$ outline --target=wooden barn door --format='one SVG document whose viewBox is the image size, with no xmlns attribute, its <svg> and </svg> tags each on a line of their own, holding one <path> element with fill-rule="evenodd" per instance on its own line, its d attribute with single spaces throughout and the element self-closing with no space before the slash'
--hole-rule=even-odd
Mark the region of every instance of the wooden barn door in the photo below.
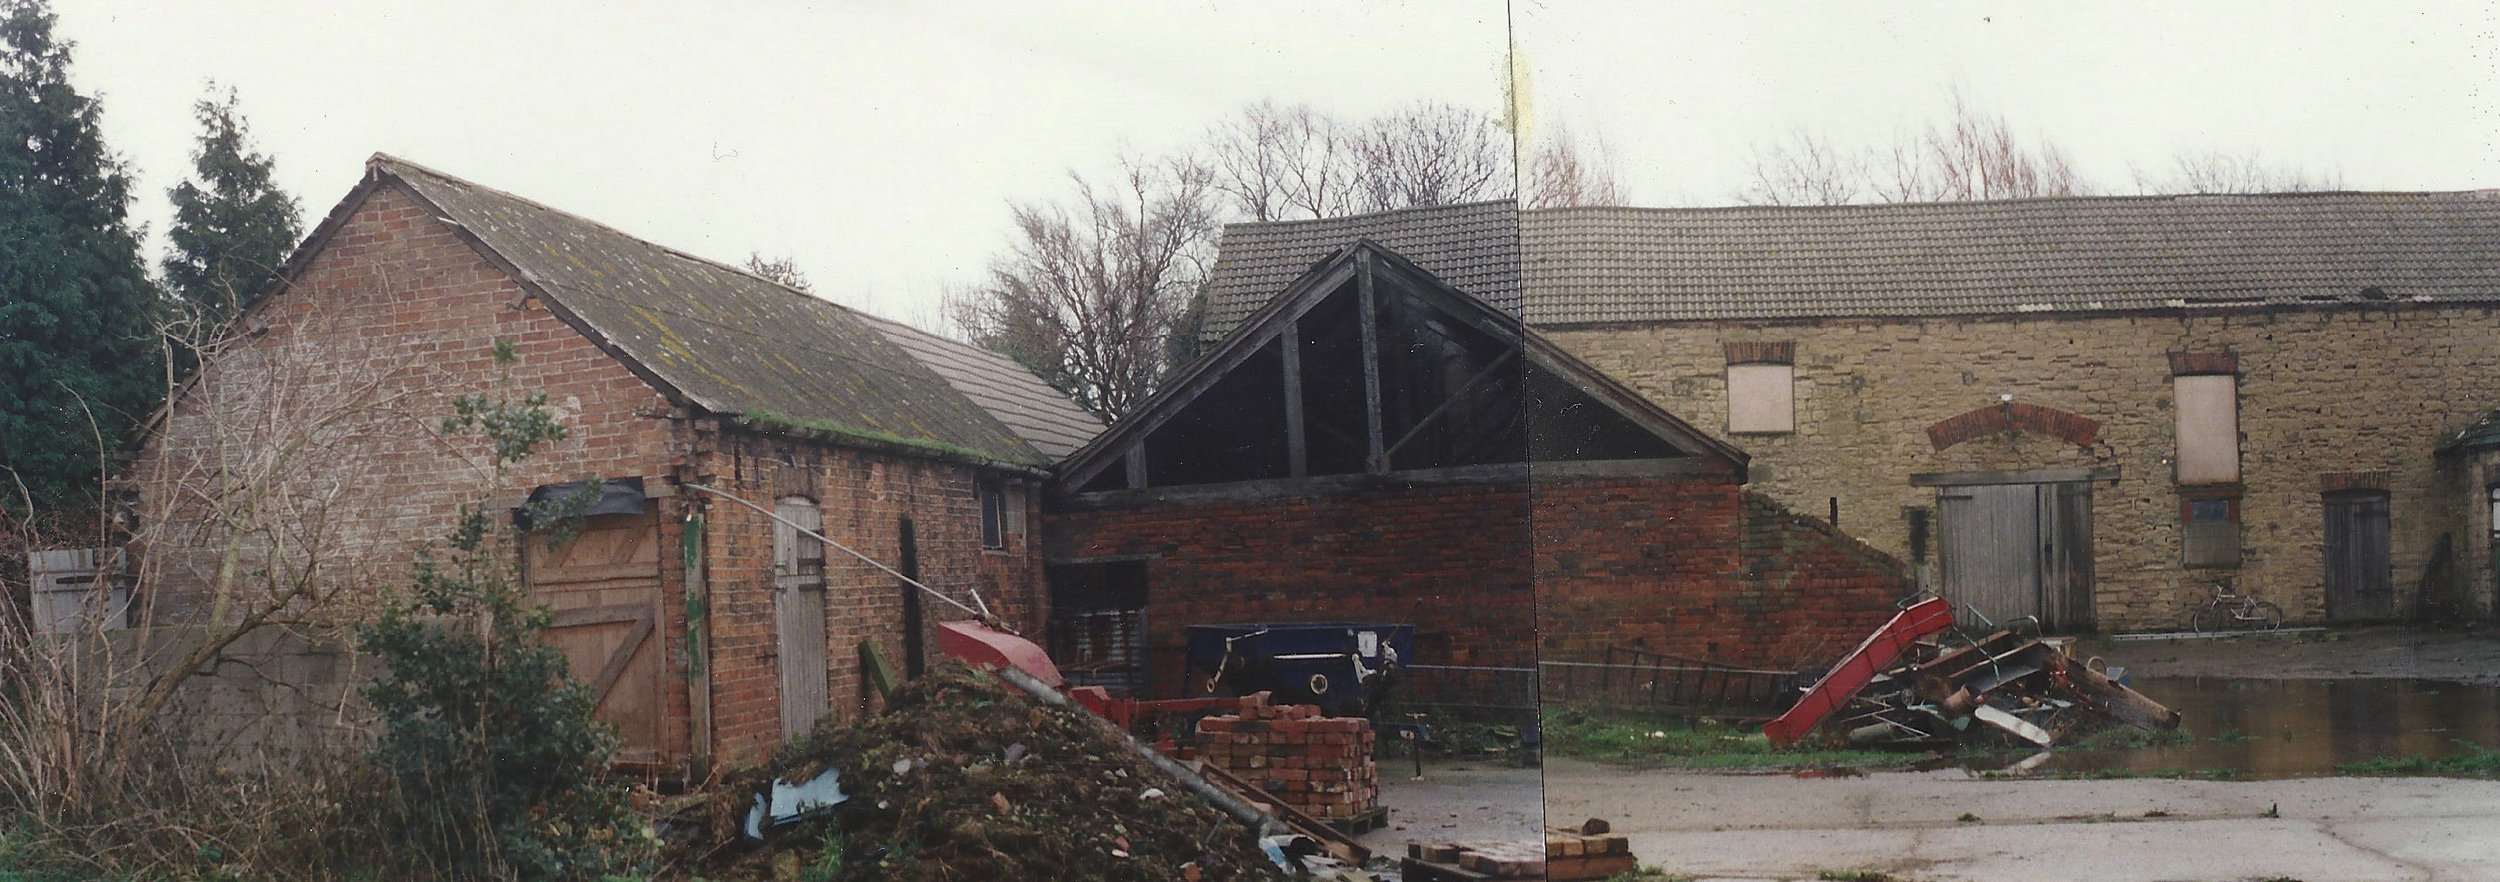
<svg viewBox="0 0 2500 882">
<path fill-rule="evenodd" d="M 2001 626 L 2021 617 L 2036 617 L 2045 630 L 2070 630 L 2089 626 L 2092 587 L 2091 504 L 2089 484 L 2071 483 L 1971 485 L 1938 488 L 1940 592 L 1971 625 L 1982 625 L 1970 612 Z"/>
<path fill-rule="evenodd" d="M 2385 491 L 2363 490 L 2328 494 L 2324 499 L 2324 522 L 2325 585 L 2329 616 L 2339 619 L 2373 619 L 2393 616 L 2389 531 L 2389 496 Z"/>
<path fill-rule="evenodd" d="M 782 731 L 785 740 L 806 733 L 829 708 L 827 653 L 825 547 L 822 542 L 799 532 L 793 525 L 821 533 L 821 506 L 805 497 L 786 497 L 777 503 L 774 527 L 774 591 Z"/>
<path fill-rule="evenodd" d="M 656 628 L 660 603 L 660 532 L 656 515 L 649 512 L 589 517 L 575 539 L 553 549 L 534 539 L 523 545 L 530 598 L 553 611 L 547 640 L 565 654 L 575 678 L 590 686 L 597 698 L 595 718 L 618 728 L 621 743 L 615 759 L 622 764 L 662 764 L 663 758 L 662 718 L 665 698 L 660 642 Z"/>
</svg>

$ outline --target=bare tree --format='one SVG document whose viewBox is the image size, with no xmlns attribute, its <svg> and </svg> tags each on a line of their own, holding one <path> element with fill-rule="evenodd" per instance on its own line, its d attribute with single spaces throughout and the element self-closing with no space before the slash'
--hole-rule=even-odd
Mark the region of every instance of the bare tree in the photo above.
<svg viewBox="0 0 2500 882">
<path fill-rule="evenodd" d="M 2276 167 L 2263 162 L 2257 152 L 2231 153 L 2217 151 L 2183 151 L 2175 155 L 2168 175 L 2155 180 L 2140 170 L 2135 173 L 2138 192 L 2174 194 L 2244 194 L 2325 191 L 2343 189 L 2344 183 L 2340 173 L 2312 174 L 2305 169 Z"/>
<path fill-rule="evenodd" d="M 1417 206 L 1434 206 L 1512 197 L 1516 185 L 1511 145 L 1495 119 L 1453 104 L 1424 102 L 1378 117 L 1363 127 L 1357 147 L 1363 166 L 1361 210 L 1378 211 Z"/>
<path fill-rule="evenodd" d="M 224 800 L 216 811 L 237 826 L 191 833 L 235 848 L 232 836 L 295 798 L 257 798 L 226 791 L 216 770 L 239 758 L 230 748 L 254 723 L 245 694 L 217 692 L 204 677 L 253 679 L 270 652 L 315 648 L 363 611 L 359 603 L 405 550 L 352 540 L 388 493 L 385 453 L 426 434 L 425 422 L 403 407 L 439 384 L 422 368 L 381 350 L 359 351 L 356 335 L 308 314 L 246 336 L 196 343 L 200 366 L 152 426 L 156 440 L 115 485 L 130 514 L 120 522 L 127 551 L 96 555 L 101 570 L 70 616 L 34 619 L 12 605 L 0 605 L 0 744 L 0 795 L 51 834 L 131 843 L 194 799 Z M 219 712 L 172 722 L 167 711 L 205 694 Z M 310 687 L 282 671 L 264 680 L 269 696 Z M 284 698 L 299 713 L 345 697 L 341 693 Z M 127 613 L 106 585 L 127 585 Z"/>
<path fill-rule="evenodd" d="M 1736 197 L 1743 203 L 1761 205 L 1839 205 L 1854 202 L 1868 189 L 1868 167 L 1865 155 L 1835 150 L 1828 141 L 1803 128 L 1793 129 L 1787 141 L 1755 148 L 1752 169 L 1753 183 Z"/>
<path fill-rule="evenodd" d="M 1330 217 L 1353 213 L 1359 203 L 1363 171 L 1357 133 L 1339 121 L 1299 104 L 1283 108 L 1265 101 L 1245 107 L 1239 116 L 1210 127 L 1208 138 L 1217 189 L 1229 197 L 1235 211 L 1253 221 Z"/>
<path fill-rule="evenodd" d="M 1513 191 L 1511 145 L 1494 118 L 1455 105 L 1427 102 L 1412 104 L 1360 122 L 1345 122 L 1302 105 L 1282 106 L 1263 101 L 1210 128 L 1208 135 L 1215 185 L 1238 216 L 1254 221 L 1332 217 L 1355 213 L 1503 198 Z"/>
<path fill-rule="evenodd" d="M 745 264 L 745 269 L 754 274 L 804 293 L 813 293 L 813 286 L 789 255 L 767 259 L 759 252 L 751 252 Z"/>
<path fill-rule="evenodd" d="M 2085 195 L 2090 191 L 2055 144 L 2029 144 L 2019 137 L 2002 114 L 1974 107 L 1958 87 L 1952 91 L 1952 116 L 1944 126 L 1931 125 L 1919 139 L 1893 147 L 1885 167 L 1890 175 L 1878 179 L 1876 189 L 1878 197 L 1887 202 L 1932 202 Z"/>
<path fill-rule="evenodd" d="M 1584 153 L 1568 129 L 1558 126 L 1551 137 L 1546 138 L 1530 158 L 1523 204 L 1531 209 L 1576 206 L 1619 206 L 1626 202 L 1601 146 L 1594 156 Z"/>
<path fill-rule="evenodd" d="M 1075 198 L 1068 204 L 1024 203 L 1013 206 L 1017 240 L 1010 254 L 993 263 L 987 283 L 954 296 L 948 312 L 959 330 L 973 342 L 1011 355 L 1105 421 L 1117 420 L 1153 391 L 1166 366 L 1164 346 L 1205 276 L 1218 223 L 1216 172 L 1187 156 L 1153 160 L 1124 158 L 1116 182 L 1102 187 L 1071 174 Z"/>
<path fill-rule="evenodd" d="M 2002 114 L 1974 106 L 1958 88 L 1952 91 L 1951 117 L 1886 148 L 1852 153 L 1833 149 L 1825 140 L 1804 131 L 1795 132 L 1787 142 L 1755 150 L 1754 183 L 1737 196 L 1750 204 L 1795 205 L 1830 205 L 1856 202 L 1864 195 L 1885 202 L 1935 202 L 2088 195 L 2092 190 L 2057 145 L 2023 139 Z"/>
</svg>

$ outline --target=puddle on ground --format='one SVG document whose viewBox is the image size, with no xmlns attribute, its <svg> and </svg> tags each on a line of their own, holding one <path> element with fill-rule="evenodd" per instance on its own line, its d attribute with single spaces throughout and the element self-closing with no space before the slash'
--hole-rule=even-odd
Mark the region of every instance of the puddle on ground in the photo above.
<svg viewBox="0 0 2500 882">
<path fill-rule="evenodd" d="M 1981 771 L 2012 769 L 2035 774 L 2202 772 L 2227 769 L 2235 779 L 2333 776 L 2336 766 L 2384 757 L 2439 757 L 2472 752 L 2476 747 L 2500 749 L 2500 688 L 2408 679 L 2274 680 L 2227 678 L 2141 677 L 2130 684 L 2141 693 L 2183 713 L 2182 728 L 2195 738 L 2189 742 L 2128 749 L 2061 749 L 2033 762 L 2025 755 L 1956 758 L 1958 766 Z"/>
</svg>

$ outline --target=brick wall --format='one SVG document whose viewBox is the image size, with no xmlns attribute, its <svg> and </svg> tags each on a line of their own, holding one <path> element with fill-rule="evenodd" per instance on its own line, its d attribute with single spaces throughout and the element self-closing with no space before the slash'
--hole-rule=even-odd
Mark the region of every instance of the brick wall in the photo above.
<svg viewBox="0 0 2500 882">
<path fill-rule="evenodd" d="M 371 612 L 383 586 L 406 583 L 417 549 L 444 536 L 463 507 L 514 498 L 538 484 L 595 477 L 642 477 L 656 486 L 684 441 L 662 396 L 565 324 L 395 187 L 381 187 L 357 206 L 287 291 L 266 301 L 242 320 L 243 335 L 180 399 L 133 463 L 156 620 L 179 625 L 202 618 L 231 522 L 207 515 L 212 507 L 254 497 L 247 526 L 272 528 L 241 543 L 245 573 L 267 570 L 259 563 L 317 549 L 323 563 L 312 587 L 332 598 L 300 610 L 337 623 Z M 439 432 L 456 395 L 541 392 L 571 436 L 497 475 L 483 441 Z M 682 658 L 682 629 L 662 628 L 667 658 Z M 497 340 L 510 341 L 514 363 L 498 367 L 492 350 Z M 266 482 L 259 494 L 226 494 L 229 483 Z M 683 706 L 682 678 L 672 678 L 675 705 Z M 243 590 L 266 591 L 278 586 L 258 581 Z M 672 583 L 668 609 L 683 604 Z M 685 751 L 681 726 L 673 752 Z"/>
<path fill-rule="evenodd" d="M 1415 623 L 1419 664 L 1517 666 L 1544 660 L 1591 660 L 1609 645 L 1629 645 L 1744 664 L 1799 664 L 1829 661 L 1882 621 L 1909 587 L 1896 562 L 1862 543 L 1749 495 L 1725 475 L 1540 481 L 1537 485 L 1395 486 L 1259 500 L 1072 503 L 1047 515 L 1045 549 L 1051 561 L 1144 557 L 1148 571 L 1150 650 L 1155 694 L 1174 695 L 1181 687 L 1186 625 L 1270 621 L 1368 620 Z"/>
<path fill-rule="evenodd" d="M 1181 689 L 1187 624 L 1348 620 L 1416 623 L 1419 663 L 1453 665 L 1523 665 L 1532 663 L 1535 617 L 1528 559 L 1527 499 L 1517 486 L 1457 485 L 1453 486 L 1395 486 L 1269 499 L 1056 507 L 1043 516 L 1045 556 L 1054 563 L 1113 558 L 1146 558 L 1150 666 L 1156 695 L 1178 695 Z"/>
<path fill-rule="evenodd" d="M 1009 531 L 1004 549 L 983 549 L 975 486 L 979 473 L 969 467 L 731 430 L 706 434 L 698 470 L 707 484 L 771 510 L 781 497 L 804 496 L 822 505 L 825 536 L 900 569 L 900 520 L 912 519 L 921 582 L 960 601 L 972 587 L 1013 627 L 1038 637 L 1042 621 L 1037 560 L 1029 531 Z M 780 738 L 779 668 L 772 580 L 772 523 L 759 512 L 718 501 L 708 507 L 707 530 L 715 726 L 725 761 L 759 761 Z M 903 591 L 900 580 L 838 550 L 827 550 L 828 692 L 831 713 L 842 720 L 858 717 L 862 690 L 857 645 L 862 639 L 875 641 L 900 672 L 905 665 Z M 971 616 L 925 594 L 921 602 L 924 627 Z M 937 660 L 934 634 L 923 636 L 926 658 Z M 1029 514 L 1009 524 L 1034 522 Z"/>
<path fill-rule="evenodd" d="M 2324 618 L 2321 475 L 2385 470 L 2391 491 L 2394 582 L 2400 604 L 2408 601 L 2443 531 L 2466 543 L 2481 541 L 2454 516 L 2456 489 L 2443 484 L 2431 448 L 2493 406 L 2489 378 L 2500 373 L 2500 316 L 2486 308 L 2354 306 L 2168 315 L 1763 323 L 1547 330 L 1556 342 L 1705 429 L 1725 436 L 1727 347 L 1733 340 L 1794 343 L 1796 432 L 1733 438 L 1752 455 L 1752 486 L 1801 511 L 1821 513 L 1837 498 L 1843 529 L 1895 557 L 1909 558 L 1909 509 L 1933 510 L 1935 490 L 1909 485 L 1913 473 L 2117 467 L 2120 478 L 2093 486 L 2097 623 L 2106 630 L 2180 627 L 2212 573 L 2182 567 L 2170 353 L 2227 353 L 2236 357 L 2243 482 L 2240 585 L 2281 604 L 2297 622 Z M 1999 431 L 1939 449 L 1929 430 L 1937 423 L 1999 403 L 2003 397 L 2094 421 L 2090 444 L 2030 431 Z M 2480 603 L 2489 609 L 2489 579 L 2481 578 Z"/>
<path fill-rule="evenodd" d="M 450 530 L 462 506 L 516 498 L 536 485 L 589 478 L 639 477 L 663 490 L 673 478 L 718 474 L 718 485 L 767 506 L 785 490 L 824 499 L 828 534 L 891 561 L 897 517 L 915 518 L 925 582 L 951 590 L 978 583 L 995 608 L 1038 632 L 1032 548 L 1016 534 L 1005 551 L 982 551 L 970 468 L 719 431 L 694 420 L 564 322 L 394 186 L 384 186 L 358 204 L 289 290 L 251 313 L 234 359 L 209 372 L 179 403 L 133 465 L 145 521 L 160 525 L 142 556 L 160 571 L 153 614 L 175 625 L 201 616 L 226 534 L 205 514 L 219 475 L 270 475 L 286 506 L 261 513 L 292 531 L 280 540 L 247 545 L 248 555 L 291 553 L 318 543 L 338 599 L 321 610 L 330 620 L 345 621 L 372 610 L 381 586 L 405 584 L 416 550 Z M 682 524 L 698 505 L 711 511 L 706 551 L 712 593 L 712 687 L 721 759 L 753 761 L 778 738 L 778 684 L 771 643 L 770 531 L 760 515 L 688 494 L 658 500 L 666 751 L 673 761 L 691 753 Z M 843 599 L 828 604 L 833 706 L 839 713 L 855 704 L 857 640 L 874 635 L 899 661 L 899 590 L 893 580 L 837 556 L 828 575 Z M 499 475 L 489 466 L 484 441 L 439 435 L 454 396 L 542 391 L 570 436 Z M 497 366 L 491 348 L 496 340 L 511 341 L 515 363 Z M 953 617 L 932 600 L 929 621 Z M 281 461 L 275 452 L 304 437 Z"/>
<path fill-rule="evenodd" d="M 1911 587 L 1898 562 L 1817 520 L 1799 516 L 1733 484 L 1696 481 L 1614 480 L 1540 484 L 1534 507 L 1541 658 L 1547 661 L 1595 661 L 1608 646 L 1626 646 L 1747 666 L 1808 667 L 1830 662 L 1882 622 Z"/>
</svg>

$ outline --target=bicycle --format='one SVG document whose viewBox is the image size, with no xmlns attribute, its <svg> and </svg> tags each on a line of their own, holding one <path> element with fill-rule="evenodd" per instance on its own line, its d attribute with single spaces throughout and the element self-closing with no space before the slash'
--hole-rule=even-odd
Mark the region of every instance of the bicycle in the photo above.
<svg viewBox="0 0 2500 882">
<path fill-rule="evenodd" d="M 2207 604 L 2192 611 L 2190 619 L 2191 629 L 2197 633 L 2210 633 L 2228 629 L 2276 630 L 2281 627 L 2283 616 L 2281 608 L 2272 602 L 2258 600 L 2254 594 L 2234 594 L 2229 580 L 2215 580 L 2212 584 L 2215 594 Z"/>
</svg>

